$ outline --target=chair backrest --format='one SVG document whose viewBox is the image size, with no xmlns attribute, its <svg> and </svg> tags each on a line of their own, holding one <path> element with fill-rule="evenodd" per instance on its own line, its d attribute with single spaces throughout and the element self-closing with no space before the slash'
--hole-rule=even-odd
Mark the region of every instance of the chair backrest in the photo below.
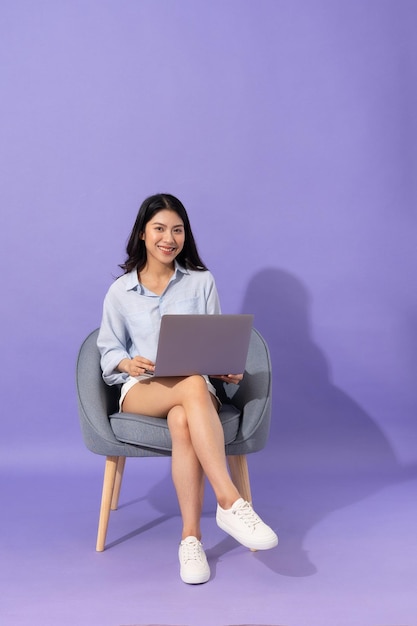
<svg viewBox="0 0 417 626">
<path fill-rule="evenodd" d="M 100 355 L 97 345 L 98 328 L 87 336 L 80 348 L 76 368 L 76 381 L 80 424 L 86 446 L 92 451 L 98 454 L 109 455 L 122 455 L 126 445 L 118 442 L 111 428 L 108 417 L 117 405 L 118 388 L 110 387 L 104 383 L 100 366 Z"/>
</svg>

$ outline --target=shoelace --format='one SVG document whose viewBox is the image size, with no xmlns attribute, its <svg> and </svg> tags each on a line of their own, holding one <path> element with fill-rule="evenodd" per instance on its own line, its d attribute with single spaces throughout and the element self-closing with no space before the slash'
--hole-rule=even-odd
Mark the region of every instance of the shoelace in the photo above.
<svg viewBox="0 0 417 626">
<path fill-rule="evenodd" d="M 254 527 L 262 521 L 255 512 L 249 502 L 245 502 L 245 503 L 241 505 L 233 511 L 233 514 L 243 521 L 246 525 L 250 527 Z"/>
<path fill-rule="evenodd" d="M 191 560 L 202 561 L 201 554 L 201 547 L 199 541 L 194 541 L 188 542 L 182 544 L 183 559 L 185 563 Z"/>
</svg>

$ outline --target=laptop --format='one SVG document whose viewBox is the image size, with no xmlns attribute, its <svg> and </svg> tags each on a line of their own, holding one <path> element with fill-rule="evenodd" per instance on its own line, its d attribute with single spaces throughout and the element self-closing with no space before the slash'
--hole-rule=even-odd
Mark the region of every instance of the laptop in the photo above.
<svg viewBox="0 0 417 626">
<path fill-rule="evenodd" d="M 220 375 L 225 374 L 239 374 L 244 372 L 246 363 L 254 316 L 250 314 L 167 314 L 162 317 L 154 372 L 154 376 L 186 376 L 194 374 Z"/>
</svg>

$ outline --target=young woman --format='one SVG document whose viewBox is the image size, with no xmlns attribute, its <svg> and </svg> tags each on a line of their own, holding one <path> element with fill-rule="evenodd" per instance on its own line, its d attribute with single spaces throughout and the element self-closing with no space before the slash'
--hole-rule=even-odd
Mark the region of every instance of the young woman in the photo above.
<svg viewBox="0 0 417 626">
<path fill-rule="evenodd" d="M 172 474 L 182 518 L 182 538 L 179 549 L 180 574 L 183 581 L 192 584 L 204 583 L 210 578 L 210 570 L 201 542 L 200 518 L 202 512 L 205 475 L 212 486 L 218 503 L 216 517 L 217 524 L 242 544 L 253 549 L 268 549 L 277 545 L 278 539 L 274 531 L 263 522 L 248 503 L 242 499 L 228 473 L 225 452 L 223 430 L 218 415 L 219 404 L 215 390 L 208 377 L 198 376 L 158 378 L 152 376 L 157 346 L 161 316 L 168 313 L 216 314 L 221 312 L 214 278 L 200 259 L 185 208 L 177 198 L 168 194 L 159 194 L 147 198 L 140 208 L 127 245 L 127 259 L 121 267 L 125 273 L 112 284 L 105 298 L 98 342 L 104 379 L 108 385 L 122 384 L 120 406 L 122 411 L 146 414 L 167 420 L 172 440 Z M 217 377 L 236 384 L 243 378 L 240 373 Z"/>
</svg>

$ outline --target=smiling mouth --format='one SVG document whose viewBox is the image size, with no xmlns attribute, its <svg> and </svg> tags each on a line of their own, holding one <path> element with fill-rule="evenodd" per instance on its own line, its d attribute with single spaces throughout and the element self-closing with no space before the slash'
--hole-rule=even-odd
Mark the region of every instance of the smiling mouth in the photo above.
<svg viewBox="0 0 417 626">
<path fill-rule="evenodd" d="M 163 252 L 169 254 L 167 253 L 172 253 L 176 251 L 176 248 L 174 247 L 168 247 L 158 246 L 159 249 Z"/>
</svg>

